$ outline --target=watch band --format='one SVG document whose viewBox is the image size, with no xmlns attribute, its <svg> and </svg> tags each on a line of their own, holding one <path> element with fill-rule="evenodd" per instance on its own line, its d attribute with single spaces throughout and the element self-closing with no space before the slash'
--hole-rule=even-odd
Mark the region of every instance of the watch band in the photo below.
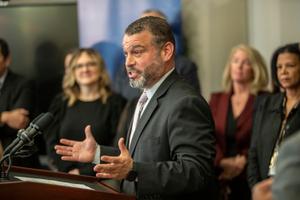
<svg viewBox="0 0 300 200">
<path fill-rule="evenodd" d="M 135 166 L 135 162 L 133 162 L 133 167 L 132 168 L 127 175 L 126 179 L 125 177 L 126 180 L 131 182 L 136 180 L 137 178 L 137 172 Z"/>
</svg>

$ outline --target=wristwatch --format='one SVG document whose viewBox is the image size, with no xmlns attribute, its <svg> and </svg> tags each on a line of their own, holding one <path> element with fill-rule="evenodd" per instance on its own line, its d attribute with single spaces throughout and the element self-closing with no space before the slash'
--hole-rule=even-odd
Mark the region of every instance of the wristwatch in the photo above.
<svg viewBox="0 0 300 200">
<path fill-rule="evenodd" d="M 136 180 L 137 178 L 137 172 L 135 166 L 135 162 L 133 162 L 133 167 L 132 168 L 127 175 L 127 177 L 125 179 L 128 181 L 132 182 Z"/>
</svg>

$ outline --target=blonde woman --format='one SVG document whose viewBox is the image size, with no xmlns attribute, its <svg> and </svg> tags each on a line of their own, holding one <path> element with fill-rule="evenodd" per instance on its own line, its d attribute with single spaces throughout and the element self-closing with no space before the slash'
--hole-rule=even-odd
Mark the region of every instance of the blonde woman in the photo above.
<svg viewBox="0 0 300 200">
<path fill-rule="evenodd" d="M 252 128 L 252 124 L 253 108 L 256 95 L 263 91 L 265 91 L 268 83 L 268 78 L 267 71 L 264 60 L 258 51 L 248 45 L 240 44 L 232 49 L 223 73 L 223 81 L 224 91 L 211 94 L 210 105 L 215 122 L 216 136 L 216 147 L 217 151 L 215 163 L 218 171 L 219 180 L 221 184 L 223 197 L 225 199 L 250 199 L 251 194 L 247 184 L 245 173 L 245 169 L 247 157 L 247 152 L 250 145 L 250 140 Z"/>
<path fill-rule="evenodd" d="M 91 125 L 96 140 L 99 144 L 108 145 L 112 145 L 115 134 L 119 116 L 126 102 L 122 97 L 112 92 L 109 85 L 110 83 L 109 77 L 104 65 L 104 60 L 94 49 L 82 48 L 74 52 L 69 65 L 69 71 L 65 75 L 63 81 L 63 95 L 56 96 L 49 110 L 55 115 L 55 121 L 45 136 L 49 155 L 52 160 L 55 167 L 60 171 L 76 174 L 90 175 L 94 175 L 92 164 L 85 164 L 74 162 L 61 161 L 56 155 L 54 149 L 54 145 L 59 143 L 59 138 L 66 138 L 80 140 L 84 138 L 84 126 Z"/>
</svg>

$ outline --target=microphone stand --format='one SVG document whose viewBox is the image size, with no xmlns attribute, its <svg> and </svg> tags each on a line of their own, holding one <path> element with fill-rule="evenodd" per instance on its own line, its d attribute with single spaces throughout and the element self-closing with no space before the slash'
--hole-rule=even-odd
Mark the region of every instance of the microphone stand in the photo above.
<svg viewBox="0 0 300 200">
<path fill-rule="evenodd" d="M 0 161 L 0 182 L 3 181 L 8 181 L 10 180 L 9 173 L 12 163 L 12 157 L 16 155 L 18 155 L 18 151 L 22 149 L 25 145 L 34 143 L 34 137 L 37 135 L 42 133 L 41 130 L 42 130 L 52 121 L 53 117 L 54 116 L 50 113 L 41 113 L 40 115 L 31 122 L 29 126 L 26 130 L 22 129 L 18 131 L 17 138 L 4 150 L 2 159 Z M 6 170 L 4 164 L 6 160 L 8 161 L 7 167 Z"/>
<path fill-rule="evenodd" d="M 4 181 L 9 180 L 9 173 L 12 162 L 12 160 L 10 152 L 14 147 L 14 146 L 18 144 L 21 139 L 21 134 L 24 130 L 25 129 L 21 129 L 18 131 L 17 138 L 19 140 L 14 140 L 10 145 L 6 147 L 3 153 L 3 156 L 1 160 L 0 161 L 0 182 Z M 4 165 L 6 160 L 8 160 L 6 171 Z"/>
<path fill-rule="evenodd" d="M 0 161 L 0 182 L 6 181 L 10 181 L 11 180 L 9 176 L 10 169 L 12 164 L 12 159 L 13 155 L 19 151 L 23 146 L 32 142 L 33 142 L 33 137 L 32 139 L 30 138 L 25 134 L 23 134 L 24 130 L 25 129 L 20 129 L 17 135 L 18 140 L 13 141 L 8 147 L 4 150 L 2 159 Z M 5 171 L 5 162 L 7 159 L 8 163 L 6 169 Z M 33 124 L 32 126 L 37 129 L 36 125 Z M 38 134 L 42 133 L 39 131 L 37 131 Z"/>
<path fill-rule="evenodd" d="M 10 181 L 9 173 L 11 166 L 12 162 L 11 158 L 11 154 L 9 153 L 7 154 L 5 154 L 2 158 L 0 162 L 0 182 L 6 181 Z M 8 163 L 6 168 L 6 170 L 4 166 L 7 159 Z"/>
<path fill-rule="evenodd" d="M 12 150 L 14 146 L 18 144 L 18 143 L 21 139 L 21 136 L 22 132 L 26 129 L 20 129 L 17 134 L 17 139 L 16 139 L 11 143 L 4 149 L 3 156 L 7 154 L 7 153 L 11 151 L 11 148 Z"/>
</svg>

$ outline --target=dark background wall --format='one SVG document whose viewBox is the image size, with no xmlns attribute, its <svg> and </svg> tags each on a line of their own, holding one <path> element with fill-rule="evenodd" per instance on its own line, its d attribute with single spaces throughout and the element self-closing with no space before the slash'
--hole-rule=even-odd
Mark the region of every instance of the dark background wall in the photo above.
<svg viewBox="0 0 300 200">
<path fill-rule="evenodd" d="M 12 5 L 0 8 L 0 37 L 7 40 L 11 48 L 12 62 L 10 68 L 14 71 L 25 76 L 30 79 L 34 80 L 36 86 L 37 104 L 37 113 L 47 111 L 50 102 L 54 95 L 60 91 L 61 87 L 61 79 L 63 74 L 64 68 L 63 64 L 64 56 L 67 50 L 78 46 L 77 3 L 60 4 L 58 3 L 52 4 L 25 4 L 16 6 Z"/>
</svg>

